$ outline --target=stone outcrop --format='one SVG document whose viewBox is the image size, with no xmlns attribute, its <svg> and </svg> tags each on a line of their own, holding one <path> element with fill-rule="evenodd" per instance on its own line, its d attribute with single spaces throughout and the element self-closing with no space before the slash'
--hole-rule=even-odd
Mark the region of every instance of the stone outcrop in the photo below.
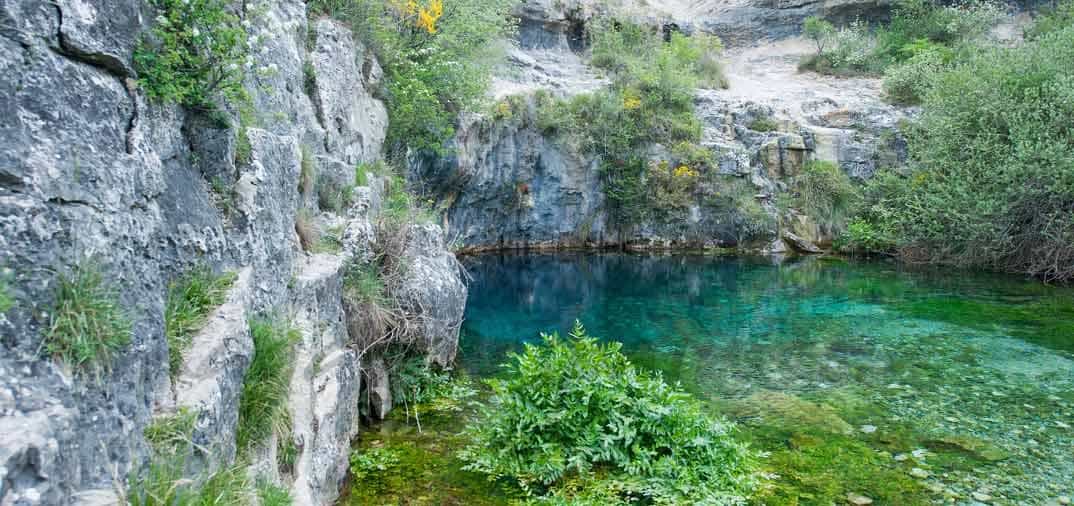
<svg viewBox="0 0 1074 506">
<path fill-rule="evenodd" d="M 616 223 L 606 206 L 600 173 L 600 161 L 573 148 L 571 142 L 544 132 L 537 123 L 537 92 L 563 97 L 588 92 L 608 84 L 586 65 L 586 24 L 598 15 L 626 16 L 668 29 L 703 30 L 725 35 L 712 27 L 748 12 L 759 16 L 761 27 L 771 32 L 749 34 L 751 44 L 760 38 L 792 35 L 808 14 L 829 14 L 835 18 L 851 12 L 882 16 L 888 3 L 848 2 L 815 2 L 790 5 L 750 2 L 715 5 L 694 2 L 687 6 L 670 1 L 646 10 L 628 2 L 609 13 L 605 5 L 582 0 L 570 2 L 526 1 L 517 12 L 522 21 L 517 48 L 513 49 L 493 91 L 511 113 L 467 117 L 461 122 L 448 155 L 415 157 L 410 166 L 410 179 L 421 182 L 428 195 L 446 208 L 445 230 L 466 251 L 541 248 L 616 247 L 635 249 L 738 247 L 773 252 L 813 252 L 831 244 L 833 236 L 799 213 L 781 211 L 775 202 L 793 200 L 793 181 L 811 160 L 834 162 L 851 178 L 868 179 L 880 168 L 895 166 L 906 158 L 905 142 L 898 131 L 898 121 L 914 113 L 882 102 L 877 79 L 839 79 L 797 73 L 796 62 L 811 50 L 806 42 L 795 39 L 729 50 L 724 67 L 730 88 L 696 90 L 695 111 L 702 124 L 701 146 L 711 151 L 717 166 L 708 169 L 720 176 L 699 187 L 684 211 L 672 219 L 654 217 L 626 227 Z M 752 190 L 752 199 L 739 198 L 734 206 L 711 204 L 733 192 L 744 193 L 744 187 Z M 672 160 L 667 146 L 644 146 L 651 161 Z"/>
<path fill-rule="evenodd" d="M 147 2 L 9 0 L 0 5 L 0 180 L 0 266 L 12 272 L 9 284 L 18 303 L 0 319 L 0 505 L 110 504 L 129 475 L 145 467 L 148 451 L 141 432 L 152 419 L 185 407 L 198 411 L 194 440 L 207 450 L 202 467 L 229 466 L 235 454 L 234 435 L 243 377 L 253 354 L 247 321 L 252 315 L 279 314 L 300 331 L 291 386 L 292 441 L 299 452 L 292 470 L 276 468 L 276 441 L 265 442 L 255 455 L 252 469 L 291 488 L 298 504 L 330 504 L 345 474 L 349 442 L 356 435 L 363 360 L 347 334 L 341 298 L 343 265 L 351 258 L 369 259 L 376 238 L 373 224 L 380 197 L 376 187 L 356 188 L 355 203 L 340 216 L 317 213 L 315 195 L 297 192 L 303 160 L 314 163 L 324 185 L 350 184 L 355 164 L 378 159 L 388 120 L 383 104 L 372 95 L 382 72 L 370 52 L 355 42 L 346 28 L 330 20 L 309 21 L 303 0 L 268 0 L 239 13 L 247 21 L 253 56 L 245 79 L 255 117 L 245 132 L 250 148 L 249 161 L 236 162 L 236 130 L 181 107 L 150 101 L 137 86 L 131 53 L 156 14 Z M 51 309 L 56 275 L 87 258 L 98 264 L 133 323 L 132 340 L 99 377 L 88 377 L 44 355 L 40 343 Z M 198 263 L 239 274 L 226 300 L 196 336 L 174 385 L 169 376 L 167 341 L 162 330 L 168 282 Z M 437 281 L 410 299 L 431 314 L 427 339 L 434 362 L 451 361 L 466 292 L 437 227 L 426 227 L 418 262 L 426 275 Z M 303 207 L 312 209 L 316 222 L 342 225 L 343 252 L 310 256 L 301 250 L 295 231 L 296 216 Z"/>
</svg>

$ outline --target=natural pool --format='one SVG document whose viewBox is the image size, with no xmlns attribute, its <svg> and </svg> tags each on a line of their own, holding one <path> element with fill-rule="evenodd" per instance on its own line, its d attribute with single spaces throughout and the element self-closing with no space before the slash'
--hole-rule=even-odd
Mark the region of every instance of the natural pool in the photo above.
<svg viewBox="0 0 1074 506">
<path fill-rule="evenodd" d="M 878 504 L 982 503 L 1005 504 L 1052 504 L 1074 493 L 1074 291 L 1006 277 L 946 271 L 909 271 L 887 262 L 851 262 L 811 258 L 779 263 L 769 259 L 679 255 L 669 256 L 558 254 L 554 255 L 486 255 L 463 259 L 471 276 L 469 301 L 461 338 L 460 367 L 476 378 L 496 374 L 507 354 L 544 331 L 568 329 L 577 318 L 592 335 L 624 342 L 624 352 L 640 366 L 658 369 L 741 426 L 740 436 L 764 453 L 765 488 L 756 497 L 757 504 L 831 504 L 866 497 Z M 349 498 L 353 504 L 494 504 L 506 502 L 512 491 L 460 470 L 451 452 L 461 443 L 455 434 L 467 421 L 466 413 L 429 418 L 421 433 L 397 418 L 361 436 L 360 447 L 398 446 L 414 457 L 388 471 L 397 489 L 389 497 L 358 493 Z"/>
</svg>

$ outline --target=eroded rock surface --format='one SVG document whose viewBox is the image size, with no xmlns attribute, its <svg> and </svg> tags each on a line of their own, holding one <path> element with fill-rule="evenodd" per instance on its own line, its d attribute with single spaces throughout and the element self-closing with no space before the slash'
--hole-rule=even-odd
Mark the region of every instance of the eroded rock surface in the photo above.
<svg viewBox="0 0 1074 506">
<path fill-rule="evenodd" d="M 349 443 L 357 431 L 362 359 L 345 329 L 341 297 L 342 267 L 350 256 L 368 258 L 376 239 L 372 219 L 380 198 L 375 188 L 356 188 L 355 205 L 338 216 L 317 216 L 315 191 L 297 192 L 303 162 L 313 162 L 327 185 L 350 184 L 355 164 L 379 159 L 387 121 L 384 105 L 371 94 L 382 72 L 374 59 L 341 24 L 328 20 L 309 21 L 303 0 L 270 0 L 236 10 L 247 22 L 253 57 L 245 79 L 255 114 L 245 130 L 250 159 L 237 161 L 237 130 L 177 106 L 149 101 L 137 86 L 131 56 L 137 42 L 156 14 L 146 2 L 66 0 L 54 3 L 31 0 L 0 1 L 0 151 L 0 266 L 11 271 L 10 284 L 18 304 L 0 317 L 0 505 L 109 504 L 129 474 L 145 467 L 148 451 L 141 431 L 152 419 L 185 407 L 199 411 L 194 441 L 210 450 L 202 467 L 229 466 L 235 454 L 234 435 L 243 378 L 253 352 L 246 320 L 254 315 L 279 314 L 300 330 L 291 387 L 292 439 L 299 452 L 293 470 L 276 468 L 276 441 L 266 442 L 254 455 L 254 470 L 293 489 L 297 504 L 327 504 L 335 498 L 345 473 Z M 56 274 L 86 259 L 97 262 L 134 324 L 131 342 L 99 376 L 91 377 L 44 356 L 40 340 L 51 311 Z M 215 310 L 194 341 L 175 384 L 171 383 L 163 321 L 168 282 L 198 263 L 239 274 L 225 304 Z M 442 321 L 445 314 L 460 312 L 466 293 L 441 239 L 427 241 L 415 260 L 440 287 L 451 286 L 452 298 L 442 308 L 420 293 L 413 297 Z M 296 215 L 305 206 L 319 223 L 338 223 L 344 228 L 342 253 L 309 256 L 300 249 L 295 230 Z M 453 358 L 456 335 L 450 325 L 430 324 L 437 363 Z M 230 124 L 240 124 L 233 110 Z"/>
</svg>

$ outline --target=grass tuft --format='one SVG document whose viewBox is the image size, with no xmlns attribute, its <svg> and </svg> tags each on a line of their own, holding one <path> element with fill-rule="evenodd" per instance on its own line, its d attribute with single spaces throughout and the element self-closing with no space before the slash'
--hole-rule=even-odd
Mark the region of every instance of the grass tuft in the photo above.
<svg viewBox="0 0 1074 506">
<path fill-rule="evenodd" d="M 290 375 L 293 365 L 292 345 L 300 339 L 299 331 L 284 323 L 263 319 L 254 319 L 249 324 L 254 343 L 254 356 L 245 376 L 240 404 L 237 434 L 237 444 L 240 452 L 244 452 L 257 443 L 263 441 L 273 433 L 283 435 L 289 432 L 289 417 L 286 407 Z"/>
<path fill-rule="evenodd" d="M 132 506 L 226 506 L 252 504 L 252 485 L 243 468 L 237 465 L 217 472 L 200 479 L 186 477 L 184 473 L 186 466 L 186 459 L 181 455 L 159 455 L 155 457 L 145 475 L 130 479 L 131 486 L 127 493 L 127 501 Z"/>
<path fill-rule="evenodd" d="M 157 418 L 144 429 L 143 433 L 146 440 L 157 454 L 175 454 L 190 444 L 198 413 L 183 407 L 178 412 L 172 415 Z"/>
<path fill-rule="evenodd" d="M 301 151 L 301 171 L 298 190 L 300 194 L 307 195 L 316 188 L 317 178 L 316 162 L 312 153 L 307 146 L 302 146 Z"/>
<path fill-rule="evenodd" d="M 206 266 L 199 266 L 177 279 L 171 282 L 169 286 L 165 312 L 165 333 L 169 348 L 169 371 L 172 378 L 176 378 L 182 365 L 183 355 L 190 346 L 192 335 L 204 325 L 210 312 L 226 300 L 227 293 L 236 278 L 234 273 L 215 274 Z"/>
<path fill-rule="evenodd" d="M 6 279 L 0 278 L 0 313 L 4 313 L 13 307 L 14 303 L 14 299 L 10 294 L 8 283 Z"/>
<path fill-rule="evenodd" d="M 104 281 L 98 266 L 93 263 L 78 264 L 70 273 L 60 273 L 57 280 L 54 304 L 50 322 L 42 345 L 49 354 L 78 369 L 98 371 L 109 368 L 114 354 L 131 341 L 131 322 L 120 305 L 118 293 Z"/>
</svg>

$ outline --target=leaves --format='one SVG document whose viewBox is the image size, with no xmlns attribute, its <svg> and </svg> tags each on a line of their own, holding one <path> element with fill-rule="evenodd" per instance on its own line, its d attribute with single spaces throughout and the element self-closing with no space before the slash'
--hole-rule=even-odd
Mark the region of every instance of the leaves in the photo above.
<svg viewBox="0 0 1074 506">
<path fill-rule="evenodd" d="M 601 344 L 577 324 L 567 339 L 544 333 L 542 345 L 527 344 L 522 353 L 512 355 L 512 362 L 504 365 L 506 378 L 489 382 L 494 394 L 484 413 L 485 419 L 469 430 L 474 442 L 461 454 L 469 469 L 497 477 L 512 477 L 533 493 L 553 496 L 589 494 L 615 483 L 615 495 L 620 502 L 628 496 L 645 496 L 658 503 L 709 501 L 728 503 L 740 502 L 753 484 L 751 454 L 731 437 L 732 425 L 706 413 L 700 404 L 676 386 L 667 385 L 659 375 L 636 369 L 620 351 L 620 343 Z M 583 482 L 582 491 L 573 489 Z"/>
</svg>

